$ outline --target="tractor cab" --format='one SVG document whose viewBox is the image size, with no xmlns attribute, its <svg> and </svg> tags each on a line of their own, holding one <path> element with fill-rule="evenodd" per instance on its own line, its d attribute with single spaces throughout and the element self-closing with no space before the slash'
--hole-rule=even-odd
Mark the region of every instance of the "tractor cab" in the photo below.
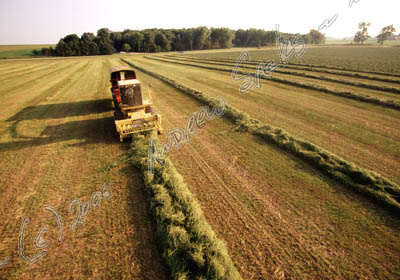
<svg viewBox="0 0 400 280">
<path fill-rule="evenodd" d="M 112 67 L 110 71 L 111 73 L 111 80 L 110 78 L 111 86 L 111 90 L 113 97 L 115 107 L 118 108 L 121 106 L 128 106 L 143 105 L 140 83 L 140 81 L 136 79 L 136 73 L 131 69 L 127 67 L 122 66 Z"/>
</svg>

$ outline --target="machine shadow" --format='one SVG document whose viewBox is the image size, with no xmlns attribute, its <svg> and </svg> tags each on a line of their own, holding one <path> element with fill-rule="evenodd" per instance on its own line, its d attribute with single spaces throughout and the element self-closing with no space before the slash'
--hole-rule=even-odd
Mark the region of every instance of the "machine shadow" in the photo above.
<svg viewBox="0 0 400 280">
<path fill-rule="evenodd" d="M 47 104 L 31 106 L 26 107 L 6 120 L 10 122 L 15 121 L 31 120 L 50 119 L 55 119 L 69 117 L 91 115 L 89 114 L 102 113 L 107 112 L 113 110 L 112 103 L 112 99 L 100 99 L 96 100 L 90 100 L 74 102 L 65 103 Z M 68 107 L 68 111 L 64 110 Z"/>
<path fill-rule="evenodd" d="M 0 151 L 17 150 L 26 147 L 32 147 L 73 140 L 82 140 L 77 143 L 65 144 L 68 146 L 77 146 L 100 143 L 119 143 L 119 137 L 115 130 L 114 118 L 110 112 L 110 116 L 100 118 L 96 118 L 97 114 L 108 112 L 112 110 L 112 104 L 110 99 L 102 99 L 98 100 L 84 101 L 68 103 L 50 104 L 26 107 L 7 120 L 12 123 L 9 128 L 11 136 L 16 140 L 10 142 L 0 143 Z M 85 116 L 93 114 L 94 118 L 90 119 L 66 122 L 59 124 L 46 126 L 42 131 L 39 136 L 33 136 L 19 135 L 17 128 L 20 121 L 33 120 L 58 119 L 75 116 Z"/>
<path fill-rule="evenodd" d="M 77 143 L 66 144 L 66 146 L 81 146 L 91 144 L 103 143 L 116 144 L 120 143 L 118 134 L 115 131 L 114 118 L 112 116 L 103 118 L 68 122 L 57 125 L 52 125 L 45 127 L 45 128 L 38 137 L 19 137 L 25 140 L 17 141 L 13 141 L 2 143 L 0 143 L 0 151 L 18 150 L 27 147 L 32 147 L 45 145 L 73 140 L 83 140 Z"/>
</svg>

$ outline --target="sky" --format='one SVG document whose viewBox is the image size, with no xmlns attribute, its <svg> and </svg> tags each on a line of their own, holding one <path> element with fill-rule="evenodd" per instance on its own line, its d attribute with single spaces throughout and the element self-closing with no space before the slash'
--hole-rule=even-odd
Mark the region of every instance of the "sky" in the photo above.
<svg viewBox="0 0 400 280">
<path fill-rule="evenodd" d="M 188 1 L 170 0 L 158 1 L 148 0 L 144 1 L 114 0 L 18 0 L 9 1 L 0 0 L 0 44 L 56 44 L 59 39 L 69 34 L 76 34 L 80 36 L 85 32 L 91 32 L 96 33 L 98 29 L 105 27 L 113 31 L 122 31 L 126 29 L 140 30 L 150 28 L 190 28 L 199 26 L 216 27 L 227 27 L 235 30 L 253 28 L 269 30 L 275 30 L 277 23 L 281 32 L 297 33 L 306 34 L 311 29 L 318 29 L 326 19 L 330 20 L 321 31 L 328 37 L 342 38 L 354 36 L 358 28 L 358 23 L 363 21 L 370 22 L 369 36 L 377 36 L 382 27 L 393 24 L 397 31 L 396 34 L 400 33 L 400 0 L 270 0 L 258 1 L 252 0 L 234 1 L 216 0 Z"/>
</svg>

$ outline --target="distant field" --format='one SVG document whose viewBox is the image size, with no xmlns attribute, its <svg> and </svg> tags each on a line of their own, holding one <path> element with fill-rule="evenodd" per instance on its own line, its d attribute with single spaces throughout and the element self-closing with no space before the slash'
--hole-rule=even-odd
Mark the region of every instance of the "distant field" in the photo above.
<svg viewBox="0 0 400 280">
<path fill-rule="evenodd" d="M 395 47 L 367 46 L 352 46 L 323 46 L 319 47 L 311 46 L 306 46 L 305 52 L 303 56 L 299 58 L 293 57 L 289 60 L 289 64 L 306 64 L 321 65 L 342 68 L 357 70 L 378 71 L 396 73 L 400 73 L 400 48 Z M 279 63 L 279 58 L 276 48 L 270 48 L 261 50 L 255 49 L 247 49 L 249 56 L 249 60 L 254 61 L 266 61 L 273 60 Z M 200 53 L 192 54 L 198 57 L 202 58 L 223 59 L 230 59 L 237 60 L 242 50 L 237 50 L 233 49 L 229 52 L 214 52 Z M 184 55 L 191 53 L 185 51 Z"/>
<path fill-rule="evenodd" d="M 26 58 L 33 57 L 31 52 L 35 49 L 39 49 L 47 47 L 53 47 L 56 45 L 52 45 L 46 44 L 48 45 L 0 45 L 0 59 L 21 58 Z"/>
<path fill-rule="evenodd" d="M 354 41 L 346 39 L 327 39 L 325 43 L 328 45 L 331 44 L 350 44 Z M 400 45 L 400 40 L 386 40 L 383 45 L 391 46 L 394 45 Z M 363 43 L 366 44 L 379 45 L 376 38 L 369 38 L 368 40 Z"/>
</svg>

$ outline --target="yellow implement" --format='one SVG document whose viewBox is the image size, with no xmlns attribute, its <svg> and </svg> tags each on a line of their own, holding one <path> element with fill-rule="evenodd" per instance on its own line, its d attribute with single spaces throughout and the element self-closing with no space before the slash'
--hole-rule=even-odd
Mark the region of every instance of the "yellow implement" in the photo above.
<svg viewBox="0 0 400 280">
<path fill-rule="evenodd" d="M 161 116 L 158 114 L 152 115 L 141 118 L 136 118 L 119 120 L 115 120 L 115 123 L 117 131 L 120 135 L 121 142 L 124 138 L 130 137 L 131 134 L 147 131 L 155 129 L 161 133 Z"/>
</svg>

